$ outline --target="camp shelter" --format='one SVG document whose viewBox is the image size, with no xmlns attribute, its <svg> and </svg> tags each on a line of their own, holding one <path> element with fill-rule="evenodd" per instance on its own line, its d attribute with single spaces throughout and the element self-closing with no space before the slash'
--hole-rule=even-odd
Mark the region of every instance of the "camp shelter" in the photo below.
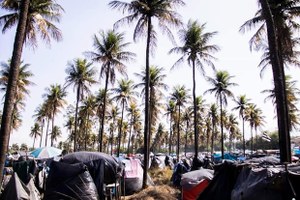
<svg viewBox="0 0 300 200">
<path fill-rule="evenodd" d="M 82 163 L 71 164 L 54 161 L 50 163 L 50 169 L 48 177 L 46 183 L 46 190 L 44 196 L 44 200 L 72 199 L 91 200 L 98 200 L 99 198 L 98 192 L 96 187 L 91 176 L 88 171 L 86 166 Z"/>
<path fill-rule="evenodd" d="M 122 175 L 123 165 L 114 157 L 110 155 L 100 152 L 92 152 L 83 151 L 79 152 L 76 152 L 67 154 L 59 161 L 61 162 L 70 164 L 81 163 L 85 164 L 86 165 L 91 176 L 92 177 L 97 189 L 98 189 L 98 193 L 99 195 L 103 195 L 103 191 L 105 187 L 104 185 L 115 183 Z"/>
<path fill-rule="evenodd" d="M 130 195 L 142 189 L 143 177 L 143 168 L 139 159 L 130 157 L 131 158 L 119 158 L 122 163 L 123 163 L 125 167 L 124 172 L 124 178 L 122 182 L 123 193 L 125 193 L 125 195 Z M 148 186 L 149 185 L 154 185 L 154 184 L 150 176 L 148 174 L 147 179 Z"/>
<path fill-rule="evenodd" d="M 197 200 L 220 200 L 218 199 L 227 200 L 277 200 L 298 199 L 298 194 L 300 194 L 300 182 L 299 165 L 287 166 L 287 169 L 284 165 L 265 164 L 261 165 L 260 163 L 245 163 L 241 164 L 235 163 L 225 162 L 215 166 L 215 173 L 214 177 L 210 183 L 200 195 Z"/>
<path fill-rule="evenodd" d="M 202 169 L 192 171 L 182 174 L 181 180 L 182 196 L 182 200 L 193 200 L 197 198 L 203 190 L 207 187 L 211 180 L 212 180 L 214 171 L 213 170 L 201 168 Z"/>
<path fill-rule="evenodd" d="M 1 200 L 40 200 L 41 198 L 39 193 L 34 184 L 32 176 L 27 185 L 22 182 L 18 176 L 16 172 L 15 171 L 7 184 L 4 189 L 0 197 Z"/>
</svg>

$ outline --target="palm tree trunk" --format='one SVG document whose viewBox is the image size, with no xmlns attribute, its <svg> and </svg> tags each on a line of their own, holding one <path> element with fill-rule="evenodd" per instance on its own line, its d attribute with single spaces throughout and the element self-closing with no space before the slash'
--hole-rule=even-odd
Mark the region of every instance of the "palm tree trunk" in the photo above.
<svg viewBox="0 0 300 200">
<path fill-rule="evenodd" d="M 214 144 L 215 130 L 215 126 L 214 121 L 212 125 L 213 127 L 212 126 L 213 131 L 212 129 L 211 143 L 211 156 L 213 156 L 214 148 Z"/>
<path fill-rule="evenodd" d="M 222 105 L 222 96 L 220 96 L 220 117 L 221 121 L 220 119 L 221 127 L 221 151 L 222 159 L 224 159 L 224 140 L 223 125 L 223 117 L 222 112 L 223 114 Z"/>
<path fill-rule="evenodd" d="M 180 116 L 181 118 L 180 113 L 181 115 L 180 111 L 181 113 L 180 105 L 178 105 L 178 114 L 179 112 L 178 116 L 177 129 L 177 143 L 176 150 L 177 158 L 177 162 L 179 162 L 179 158 L 180 144 Z"/>
<path fill-rule="evenodd" d="M 130 119 L 131 122 L 129 135 L 128 142 L 127 153 L 129 156 L 130 150 L 130 145 L 132 132 L 133 120 L 133 116 L 131 116 L 131 121 Z"/>
<path fill-rule="evenodd" d="M 188 136 L 188 135 L 189 121 L 187 120 L 186 128 L 185 141 L 185 156 L 186 158 L 187 150 Z"/>
<path fill-rule="evenodd" d="M 121 120 L 119 129 L 118 138 L 117 154 L 117 157 L 119 157 L 120 153 L 121 140 L 123 125 L 123 117 L 125 105 L 124 101 L 122 99 L 122 107 Z"/>
<path fill-rule="evenodd" d="M 104 90 L 104 99 L 102 113 L 101 125 L 99 135 L 99 151 L 102 152 L 102 142 L 103 138 L 104 122 L 105 116 L 106 106 L 106 102 L 107 90 L 108 86 L 109 74 L 109 70 L 110 66 L 109 65 L 106 73 L 105 87 Z"/>
<path fill-rule="evenodd" d="M 143 184 L 142 186 L 144 190 L 147 186 L 147 178 L 149 162 L 149 143 L 148 139 L 149 131 L 149 85 L 149 74 L 150 68 L 149 63 L 150 43 L 152 27 L 151 16 L 148 16 L 148 23 L 146 48 L 146 64 L 145 83 L 145 112 L 144 135 L 144 163 L 143 180 Z"/>
<path fill-rule="evenodd" d="M 53 109 L 52 118 L 52 133 L 50 137 L 51 139 L 51 148 L 53 145 L 53 141 L 54 137 L 52 136 L 54 128 L 54 117 L 56 110 L 57 109 Z"/>
<path fill-rule="evenodd" d="M 172 142 L 172 116 L 170 116 L 170 130 L 169 143 L 169 147 L 168 152 L 169 150 L 169 156 L 171 154 Z"/>
<path fill-rule="evenodd" d="M 74 130 L 75 128 L 74 133 L 74 152 L 78 151 L 77 150 L 77 131 L 78 115 L 78 107 L 80 99 L 80 89 L 81 91 L 80 84 L 77 88 L 76 104 L 75 111 L 75 122 L 74 127 L 75 125 Z"/>
<path fill-rule="evenodd" d="M 198 156 L 198 130 L 197 123 L 198 121 L 196 100 L 196 86 L 195 69 L 195 62 L 193 59 L 193 104 L 194 110 L 193 108 L 194 120 L 194 146 L 195 156 L 193 157 L 197 158 Z"/>
<path fill-rule="evenodd" d="M 50 123 L 50 119 L 48 116 L 47 121 L 47 126 L 46 131 L 45 144 L 45 148 L 47 146 L 48 136 L 49 127 Z"/>
<path fill-rule="evenodd" d="M 242 116 L 242 122 L 243 136 L 243 155 L 245 158 L 245 147 L 246 149 L 245 144 L 245 138 L 244 125 L 245 120 L 243 114 Z"/>
<path fill-rule="evenodd" d="M 253 153 L 253 128 L 251 126 L 251 156 Z"/>
<path fill-rule="evenodd" d="M 42 144 L 43 134 L 44 123 L 44 119 L 42 119 L 42 124 L 41 131 L 40 142 L 39 146 L 41 149 Z"/>
<path fill-rule="evenodd" d="M 85 135 L 85 145 L 84 143 L 85 147 L 84 146 L 86 152 L 87 148 L 87 142 L 88 128 L 89 114 L 87 116 L 86 126 Z"/>
<path fill-rule="evenodd" d="M 111 156 L 113 154 L 113 150 L 114 140 L 114 128 L 113 130 L 114 126 L 111 131 Z M 115 118 L 113 121 L 113 126 L 115 123 Z"/>
<path fill-rule="evenodd" d="M 36 134 L 34 137 L 33 143 L 33 147 L 32 148 L 34 149 L 36 137 Z"/>
<path fill-rule="evenodd" d="M 19 18 L 14 44 L 12 56 L 8 82 L 7 89 L 5 96 L 5 100 L 3 109 L 3 113 L 1 122 L 0 135 L 0 173 L 0 188 L 2 187 L 3 171 L 6 157 L 6 153 L 9 143 L 9 136 L 11 128 L 10 126 L 11 122 L 11 118 L 13 110 L 13 106 L 15 97 L 15 93 L 17 86 L 17 80 L 19 72 L 19 68 L 21 60 L 24 41 L 25 41 L 26 32 L 26 28 L 27 18 L 30 0 L 22 0 L 21 3 Z"/>
<path fill-rule="evenodd" d="M 289 120 L 287 103 L 286 99 L 286 95 L 284 74 L 283 61 L 279 57 L 278 44 L 277 40 L 277 36 L 275 27 L 271 11 L 267 0 L 260 0 L 262 8 L 263 14 L 266 20 L 268 40 L 270 56 L 271 63 L 272 65 L 273 77 L 275 88 L 276 104 L 279 138 L 280 158 L 281 162 L 291 162 L 291 151 L 289 126 L 288 124 Z"/>
</svg>

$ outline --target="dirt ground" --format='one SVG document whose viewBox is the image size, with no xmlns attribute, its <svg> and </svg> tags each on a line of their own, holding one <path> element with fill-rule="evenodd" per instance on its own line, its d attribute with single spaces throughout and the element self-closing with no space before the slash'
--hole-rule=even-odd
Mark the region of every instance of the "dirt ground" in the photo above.
<svg viewBox="0 0 300 200">
<path fill-rule="evenodd" d="M 170 179 L 171 179 L 172 174 L 172 170 L 167 168 L 163 169 L 150 169 L 149 173 L 155 185 L 154 186 L 150 186 L 147 188 L 135 194 L 121 198 L 124 200 L 138 200 L 136 199 L 145 200 L 176 200 L 180 199 L 181 195 L 180 190 L 172 186 Z"/>
</svg>

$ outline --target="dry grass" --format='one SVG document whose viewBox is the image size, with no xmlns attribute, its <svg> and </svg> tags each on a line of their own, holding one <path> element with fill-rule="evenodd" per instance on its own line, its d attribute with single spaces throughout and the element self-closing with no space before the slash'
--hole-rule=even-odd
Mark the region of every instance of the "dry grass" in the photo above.
<svg viewBox="0 0 300 200">
<path fill-rule="evenodd" d="M 172 170 L 168 168 L 164 168 L 166 169 L 150 169 L 149 173 L 152 179 L 155 184 L 155 186 L 150 186 L 147 188 L 137 193 L 130 196 L 127 196 L 122 199 L 129 200 L 133 200 L 137 199 L 146 200 L 175 200 L 180 199 L 180 190 L 173 187 L 172 187 L 170 179 L 171 179 L 172 174 Z"/>
</svg>

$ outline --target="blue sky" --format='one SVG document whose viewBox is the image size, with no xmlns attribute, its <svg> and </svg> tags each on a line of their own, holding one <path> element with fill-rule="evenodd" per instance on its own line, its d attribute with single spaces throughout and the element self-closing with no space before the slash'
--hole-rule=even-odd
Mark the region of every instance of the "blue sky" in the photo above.
<svg viewBox="0 0 300 200">
<path fill-rule="evenodd" d="M 259 93 L 263 90 L 272 88 L 272 74 L 271 69 L 267 69 L 262 79 L 259 75 L 260 70 L 257 66 L 260 60 L 261 53 L 254 52 L 250 53 L 248 42 L 253 32 L 245 34 L 239 33 L 239 27 L 247 20 L 253 17 L 258 8 L 256 0 L 249 1 L 233 0 L 228 1 L 216 0 L 187 0 L 185 7 L 178 8 L 177 12 L 182 15 L 184 24 L 190 19 L 196 19 L 201 23 L 206 23 L 206 31 L 209 32 L 217 31 L 219 33 L 212 39 L 212 43 L 220 46 L 221 51 L 215 54 L 218 60 L 215 64 L 217 69 L 226 70 L 234 77 L 232 81 L 240 85 L 231 89 L 236 96 L 244 94 L 254 103 L 263 110 L 265 116 L 266 126 L 262 129 L 273 131 L 276 127 L 276 120 L 274 120 L 274 109 L 271 102 L 264 102 L 265 95 Z M 32 139 L 28 136 L 30 132 L 30 128 L 34 123 L 32 116 L 36 107 L 43 102 L 42 96 L 45 92 L 45 88 L 55 83 L 64 84 L 66 75 L 65 70 L 67 63 L 75 58 L 84 58 L 83 52 L 93 50 L 92 45 L 92 36 L 100 30 L 106 30 L 111 29 L 114 22 L 124 16 L 119 11 L 110 9 L 108 5 L 109 0 L 94 0 L 82 1 L 78 0 L 66 1 L 56 1 L 66 10 L 62 16 L 61 23 L 56 25 L 62 30 L 64 40 L 58 43 L 53 41 L 50 47 L 41 42 L 35 50 L 28 48 L 24 48 L 23 58 L 24 62 L 30 64 L 30 68 L 35 76 L 31 79 L 37 85 L 30 87 L 30 97 L 28 97 L 26 104 L 26 109 L 23 113 L 23 124 L 18 131 L 14 131 L 11 137 L 11 143 L 23 143 L 32 144 Z M 190 68 L 185 64 L 180 68 L 170 71 L 170 68 L 179 57 L 179 55 L 168 55 L 167 53 L 173 46 L 167 37 L 159 32 L 158 43 L 154 57 L 151 58 L 151 64 L 164 68 L 167 75 L 166 82 L 171 88 L 175 85 L 180 84 L 184 84 L 191 89 L 192 81 L 192 73 Z M 144 65 L 145 61 L 145 40 L 142 40 L 135 44 L 132 39 L 132 30 L 133 26 L 124 26 L 119 28 L 119 32 L 126 32 L 126 37 L 128 42 L 132 42 L 130 50 L 137 54 L 137 61 L 128 65 L 128 70 L 129 78 L 135 80 L 133 73 L 140 72 Z M 0 35 L 0 62 L 6 62 L 11 56 L 14 37 L 15 33 L 15 29 Z M 204 91 L 211 88 L 200 74 L 197 75 L 197 95 L 202 95 Z M 66 131 L 63 127 L 64 122 L 63 120 L 62 114 L 56 118 L 56 124 L 62 127 L 63 136 L 66 136 Z M 71 88 L 68 91 L 68 103 L 75 105 L 75 97 Z M 286 73 L 292 75 L 293 79 L 300 77 L 299 70 L 292 69 Z M 208 103 L 216 102 L 213 95 L 204 95 Z M 212 71 L 207 68 L 207 76 L 213 76 Z M 231 109 L 233 105 L 230 99 L 228 109 Z M 178 43 L 177 31 L 174 30 L 175 37 Z M 96 89 L 104 85 L 102 83 L 94 88 Z M 99 70 L 99 64 L 93 65 Z M 0 16 L 4 12 L 0 10 Z"/>
</svg>

